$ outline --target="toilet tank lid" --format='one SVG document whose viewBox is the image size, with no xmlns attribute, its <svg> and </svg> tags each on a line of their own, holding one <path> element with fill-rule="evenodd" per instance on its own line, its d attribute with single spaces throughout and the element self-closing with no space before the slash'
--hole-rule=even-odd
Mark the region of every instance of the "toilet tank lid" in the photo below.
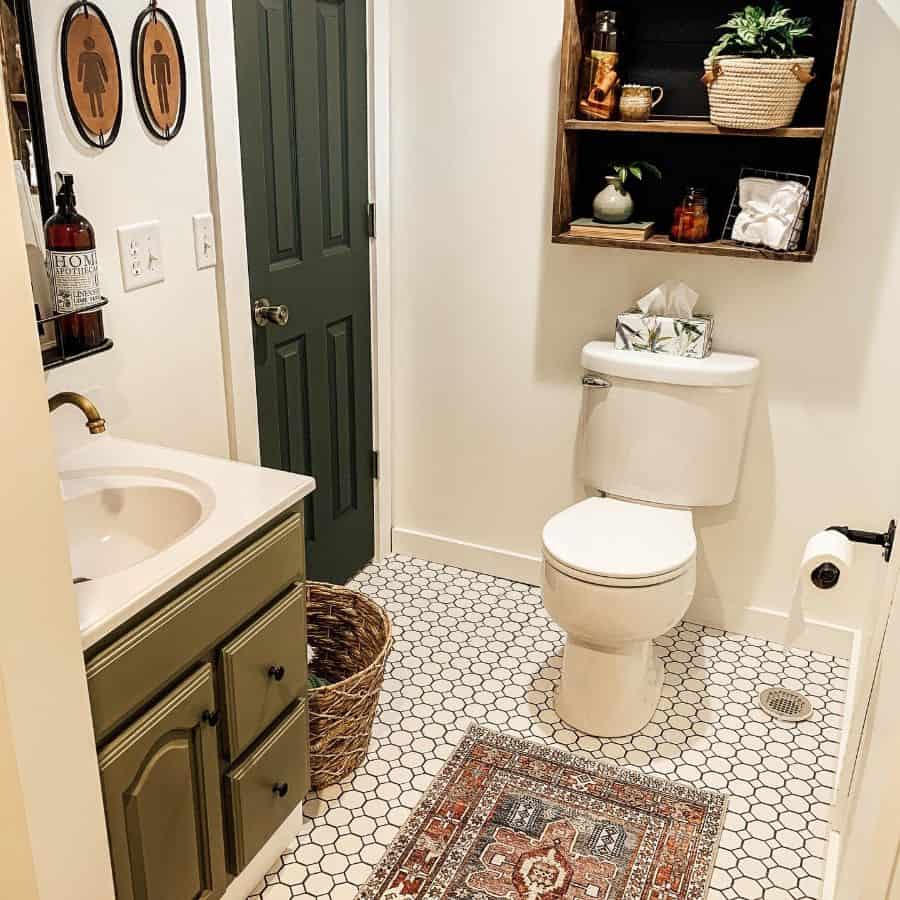
<svg viewBox="0 0 900 900">
<path fill-rule="evenodd" d="M 582 366 L 589 371 L 628 379 L 689 386 L 718 387 L 741 386 L 755 384 L 759 375 L 760 363 L 758 359 L 746 356 L 715 352 L 705 359 L 693 359 L 666 354 L 616 349 L 615 344 L 609 341 L 594 341 L 585 346 L 582 353 Z"/>
</svg>

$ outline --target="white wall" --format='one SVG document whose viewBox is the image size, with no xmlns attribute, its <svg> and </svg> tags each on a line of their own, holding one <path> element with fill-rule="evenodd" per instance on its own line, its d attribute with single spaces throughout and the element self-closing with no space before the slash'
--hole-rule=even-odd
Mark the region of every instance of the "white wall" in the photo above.
<svg viewBox="0 0 900 900">
<path fill-rule="evenodd" d="M 0 140 L 0 221 L 5 239 L 0 245 L 0 269 L 3 273 L 4 345 L 0 358 L 0 406 L 4 414 L 3 437 L 0 441 L 0 569 L 3 573 L 0 613 L 0 897 L 24 900 L 113 900 L 113 889 L 84 666 L 36 330 L 28 298 L 30 289 L 9 141 Z M 0 134 L 7 135 L 6 106 L 0 86 Z"/>
<path fill-rule="evenodd" d="M 900 0 L 879 0 L 887 13 L 891 16 L 895 23 L 900 24 Z"/>
<path fill-rule="evenodd" d="M 697 512 L 700 553 L 697 616 L 724 623 L 739 621 L 746 607 L 786 608 L 792 595 L 799 557 L 809 535 L 832 523 L 882 529 L 897 510 L 897 399 L 900 261 L 900 187 L 896 175 L 896 149 L 900 136 L 894 92 L 900 77 L 900 35 L 875 0 L 860 3 L 819 258 L 810 266 L 550 245 L 549 239 L 562 3 L 543 0 L 394 0 L 392 93 L 395 472 L 395 536 L 416 531 L 532 556 L 539 556 L 541 528 L 549 516 L 583 495 L 573 467 L 580 396 L 579 350 L 590 338 L 611 337 L 615 314 L 664 278 L 682 278 L 702 293 L 702 309 L 717 315 L 716 348 L 760 356 L 763 372 L 739 498 L 730 508 Z M 808 614 L 833 623 L 862 626 L 878 569 L 877 553 L 861 551 L 855 597 L 836 603 L 825 594 Z"/>
<path fill-rule="evenodd" d="M 141 4 L 111 3 L 103 5 L 117 40 L 123 76 L 124 115 L 118 141 L 105 151 L 93 150 L 76 135 L 66 106 L 59 65 L 59 30 L 70 0 L 43 0 L 32 5 L 51 165 L 74 173 L 80 210 L 92 223 L 96 231 L 103 290 L 111 302 L 104 314 L 107 332 L 117 345 L 112 351 L 50 374 L 47 391 L 78 390 L 94 398 L 116 435 L 219 455 L 229 452 L 215 269 L 196 271 L 191 215 L 211 210 L 205 138 L 196 5 L 192 0 L 173 0 L 165 5 L 180 29 L 187 65 L 188 107 L 183 129 L 176 139 L 167 145 L 150 138 L 140 119 L 131 82 L 130 45 L 132 28 Z M 115 227 L 152 219 L 160 220 L 167 281 L 126 295 L 122 286 Z M 75 411 L 60 411 L 53 424 L 67 433 L 80 426 Z"/>
</svg>

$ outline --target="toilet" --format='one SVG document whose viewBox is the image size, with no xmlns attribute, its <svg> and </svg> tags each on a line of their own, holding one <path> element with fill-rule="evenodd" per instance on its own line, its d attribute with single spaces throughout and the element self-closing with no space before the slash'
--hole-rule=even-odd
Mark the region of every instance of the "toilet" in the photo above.
<svg viewBox="0 0 900 900">
<path fill-rule="evenodd" d="M 582 351 L 584 402 L 579 441 L 580 476 L 593 495 L 554 516 L 544 527 L 542 577 L 545 609 L 567 636 L 556 708 L 561 719 L 581 732 L 612 738 L 637 733 L 650 721 L 659 703 L 664 675 L 663 665 L 654 652 L 653 641 L 682 620 L 695 591 L 697 545 L 692 509 L 730 505 L 736 495 L 759 364 L 754 358 L 717 352 L 703 360 L 617 349 L 612 342 L 591 342 Z"/>
</svg>

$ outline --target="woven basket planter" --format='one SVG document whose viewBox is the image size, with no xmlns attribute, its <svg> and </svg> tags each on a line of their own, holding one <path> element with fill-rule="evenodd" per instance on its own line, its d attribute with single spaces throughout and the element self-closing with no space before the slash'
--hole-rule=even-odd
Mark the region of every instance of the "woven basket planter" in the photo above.
<svg viewBox="0 0 900 900">
<path fill-rule="evenodd" d="M 315 652 L 314 671 L 330 684 L 309 691 L 310 762 L 312 787 L 319 789 L 338 782 L 361 764 L 367 754 L 383 681 L 385 664 L 392 642 L 391 623 L 385 612 L 369 598 L 359 592 L 328 584 L 309 581 L 307 605 L 307 641 Z"/>
<path fill-rule="evenodd" d="M 814 59 L 809 57 L 790 59 L 762 59 L 732 56 L 705 59 L 704 82 L 708 87 L 711 122 L 719 127 L 752 130 L 766 130 L 790 126 L 805 88 L 815 78 L 812 74 Z"/>
</svg>

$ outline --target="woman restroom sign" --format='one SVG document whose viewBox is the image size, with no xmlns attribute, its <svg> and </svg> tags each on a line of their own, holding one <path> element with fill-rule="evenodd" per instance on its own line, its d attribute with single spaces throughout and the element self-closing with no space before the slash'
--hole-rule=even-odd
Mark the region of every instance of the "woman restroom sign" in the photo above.
<svg viewBox="0 0 900 900">
<path fill-rule="evenodd" d="M 154 136 L 162 140 L 171 140 L 178 134 L 183 123 L 186 103 L 186 84 L 184 55 L 176 26 L 170 16 L 154 2 L 139 15 L 134 27 L 132 42 L 132 65 L 135 91 L 139 110 L 146 126 Z"/>
<path fill-rule="evenodd" d="M 64 18 L 61 43 L 61 59 L 64 84 L 69 108 L 75 125 L 81 137 L 93 147 L 107 148 L 117 138 L 122 116 L 122 83 L 118 52 L 109 24 L 100 9 L 92 3 L 78 1 L 69 8 Z"/>
</svg>

